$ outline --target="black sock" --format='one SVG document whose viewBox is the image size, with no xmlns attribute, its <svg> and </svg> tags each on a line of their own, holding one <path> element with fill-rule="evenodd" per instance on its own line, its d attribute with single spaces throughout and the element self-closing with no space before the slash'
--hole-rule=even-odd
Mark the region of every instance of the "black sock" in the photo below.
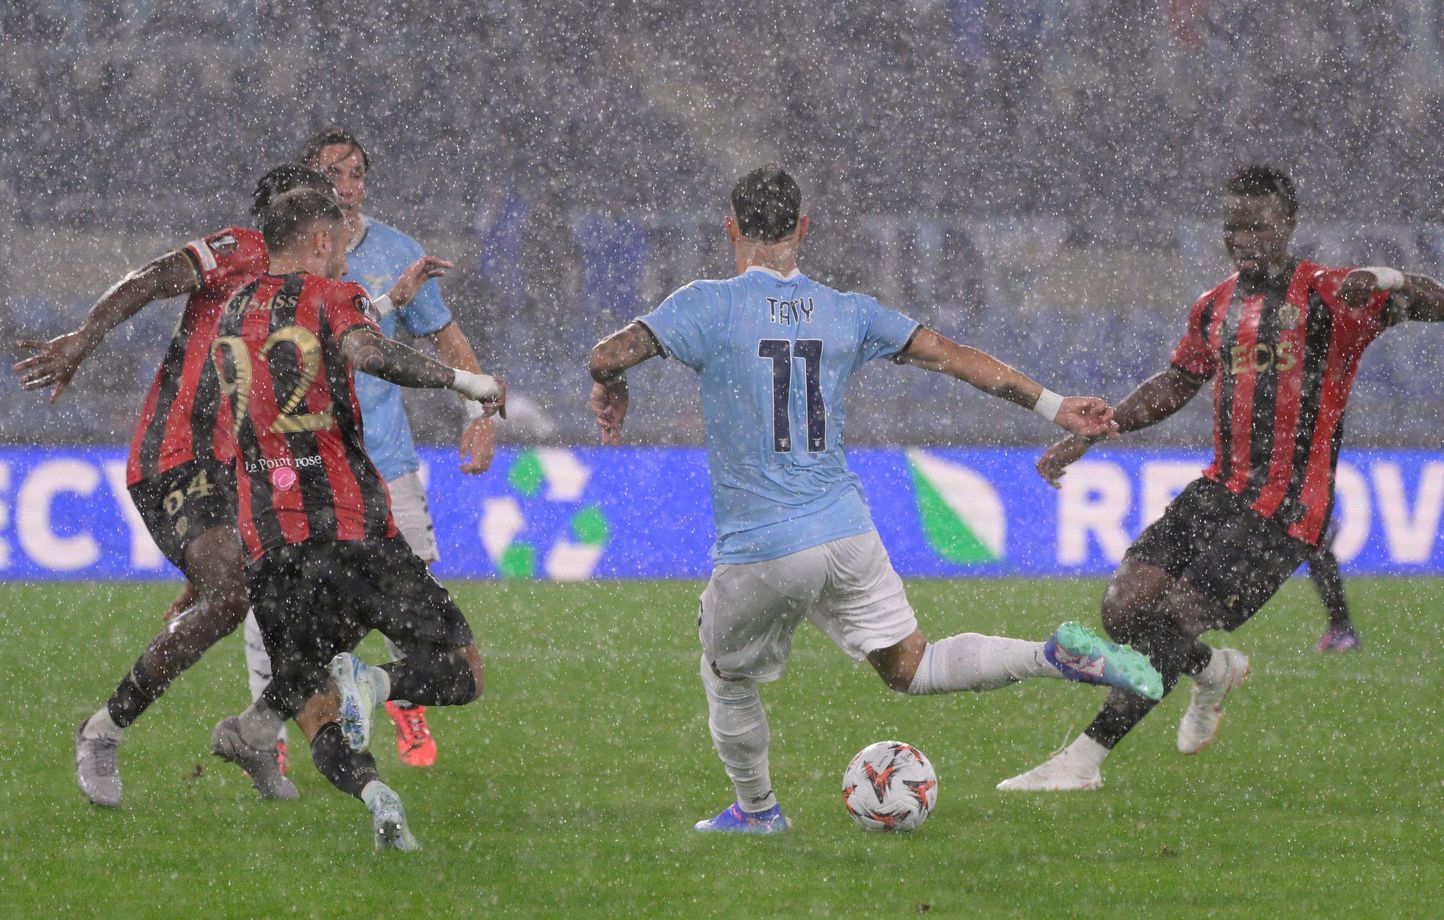
<svg viewBox="0 0 1444 920">
<path fill-rule="evenodd" d="M 391 684 L 390 699 L 403 700 L 415 705 L 462 705 L 476 697 L 476 683 L 469 664 L 461 654 L 451 650 L 429 654 L 413 652 L 405 658 L 378 666 L 389 673 Z"/>
<path fill-rule="evenodd" d="M 131 671 L 123 678 L 106 704 L 107 710 L 113 722 L 122 729 L 130 725 L 158 698 L 165 692 L 169 682 L 157 683 L 150 675 L 144 665 L 142 656 L 134 665 Z"/>
<path fill-rule="evenodd" d="M 1115 690 L 1093 721 L 1083 733 L 1110 750 L 1149 713 L 1156 703 L 1142 696 Z"/>
<path fill-rule="evenodd" d="M 360 799 L 362 789 L 371 781 L 380 779 L 374 758 L 368 752 L 358 753 L 352 751 L 343 739 L 339 725 L 333 721 L 323 726 L 310 741 L 312 758 L 319 772 L 338 789 Z"/>
<path fill-rule="evenodd" d="M 1350 616 L 1344 594 L 1340 569 L 1336 557 L 1330 552 L 1323 552 L 1309 559 L 1309 572 L 1311 580 L 1328 610 L 1330 625 L 1337 628 L 1343 628 L 1351 625 Z"/>
<path fill-rule="evenodd" d="M 1181 632 L 1169 623 L 1150 626 L 1150 632 L 1134 639 L 1131 645 L 1146 656 L 1161 675 L 1165 697 L 1176 685 L 1183 674 L 1196 675 L 1204 669 L 1212 658 L 1213 650 L 1205 644 Z M 1105 747 L 1111 749 L 1156 706 L 1156 702 L 1135 694 L 1115 690 L 1084 733 Z"/>
</svg>

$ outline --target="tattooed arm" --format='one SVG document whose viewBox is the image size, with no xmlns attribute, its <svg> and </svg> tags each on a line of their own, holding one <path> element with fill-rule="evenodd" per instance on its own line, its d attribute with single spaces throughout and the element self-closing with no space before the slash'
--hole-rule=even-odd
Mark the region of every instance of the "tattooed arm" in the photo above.
<svg viewBox="0 0 1444 920">
<path fill-rule="evenodd" d="M 502 410 L 505 402 L 505 386 L 499 379 L 449 367 L 407 346 L 389 339 L 373 328 L 362 325 L 353 327 L 346 333 L 341 343 L 342 353 L 353 368 L 398 385 L 414 388 L 450 388 L 468 398 Z"/>
<path fill-rule="evenodd" d="M 602 430 L 603 444 L 619 445 L 621 428 L 628 407 L 629 397 L 625 375 L 627 369 L 663 352 L 654 334 L 642 323 L 635 321 L 593 346 L 589 367 L 591 375 L 595 382 L 591 396 L 591 407 Z"/>
</svg>

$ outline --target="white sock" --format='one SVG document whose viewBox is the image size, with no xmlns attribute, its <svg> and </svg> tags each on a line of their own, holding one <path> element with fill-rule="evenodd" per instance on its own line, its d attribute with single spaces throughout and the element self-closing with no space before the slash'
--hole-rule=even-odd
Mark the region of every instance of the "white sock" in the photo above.
<svg viewBox="0 0 1444 920">
<path fill-rule="evenodd" d="M 105 738 L 117 741 L 122 739 L 125 730 L 115 724 L 108 711 L 108 706 L 103 706 L 88 719 L 82 731 L 83 736 L 93 738 Z"/>
<path fill-rule="evenodd" d="M 1227 679 L 1227 664 L 1223 655 L 1218 654 L 1218 650 L 1214 649 L 1207 666 L 1194 677 L 1195 682 L 1207 686 L 1216 686 Z"/>
<path fill-rule="evenodd" d="M 405 656 L 401 648 L 388 637 L 383 636 L 383 639 L 393 661 L 402 660 Z M 394 703 L 403 708 L 410 708 L 412 705 L 409 701 L 393 700 Z M 384 695 L 381 699 L 387 699 Z"/>
<path fill-rule="evenodd" d="M 1083 733 L 1071 744 L 1063 750 L 1061 756 L 1076 764 L 1085 765 L 1095 768 L 1099 767 L 1110 753 L 1110 749 Z"/>
<path fill-rule="evenodd" d="M 723 680 L 717 676 L 704 656 L 701 663 L 701 675 L 708 701 L 710 730 L 715 748 L 736 791 L 739 804 L 744 811 L 754 813 L 768 810 L 777 804 L 770 778 L 768 759 L 770 732 L 756 684 L 750 680 Z"/>
<path fill-rule="evenodd" d="M 245 655 L 247 666 L 249 689 L 253 702 L 259 701 L 272 676 L 272 666 L 264 644 L 264 640 L 253 610 L 248 610 L 243 629 Z M 281 742 L 287 741 L 285 722 L 280 722 L 275 740 Z M 268 745 L 253 745 L 262 748 Z"/>
<path fill-rule="evenodd" d="M 252 747 L 259 749 L 267 749 L 274 745 L 278 736 L 278 730 L 284 727 L 284 720 L 262 701 L 257 700 L 238 717 L 239 732 L 243 740 Z"/>
<path fill-rule="evenodd" d="M 1047 662 L 1043 654 L 1043 643 L 969 633 L 963 633 L 928 644 L 907 693 L 915 695 L 922 695 L 966 690 L 976 692 L 998 689 L 1029 678 L 1040 677 L 1062 678 L 1057 669 Z"/>
<path fill-rule="evenodd" d="M 389 672 L 377 666 L 368 666 L 367 679 L 371 682 L 376 695 L 377 704 L 380 705 L 389 699 L 391 688 L 391 681 Z"/>
<path fill-rule="evenodd" d="M 370 797 L 383 790 L 389 790 L 389 787 L 379 780 L 372 780 L 363 786 L 360 796 L 363 802 L 370 808 Z"/>
</svg>

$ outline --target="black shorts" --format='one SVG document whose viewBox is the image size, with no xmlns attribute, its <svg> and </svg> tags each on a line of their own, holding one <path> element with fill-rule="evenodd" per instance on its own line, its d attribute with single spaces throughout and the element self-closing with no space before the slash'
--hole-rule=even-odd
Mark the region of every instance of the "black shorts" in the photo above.
<svg viewBox="0 0 1444 920">
<path fill-rule="evenodd" d="M 246 569 L 247 591 L 273 667 L 273 687 L 267 698 L 290 715 L 325 686 L 327 664 L 336 654 L 351 650 L 369 629 L 379 630 L 406 654 L 421 648 L 452 648 L 472 644 L 473 636 L 461 609 L 400 537 L 346 541 L 314 540 L 271 549 Z"/>
<path fill-rule="evenodd" d="M 186 573 L 185 551 L 190 542 L 204 532 L 219 526 L 237 526 L 237 505 L 234 475 L 231 466 L 212 460 L 187 462 L 130 486 L 128 490 L 135 506 L 155 542 L 169 561 Z"/>
<path fill-rule="evenodd" d="M 1214 627 L 1232 631 L 1252 617 L 1315 550 L 1251 508 L 1246 502 L 1213 480 L 1201 478 L 1189 484 L 1168 507 L 1163 517 L 1146 529 L 1127 551 L 1126 557 L 1162 568 L 1173 578 L 1187 581 L 1193 588 L 1219 604 L 1223 612 Z"/>
</svg>

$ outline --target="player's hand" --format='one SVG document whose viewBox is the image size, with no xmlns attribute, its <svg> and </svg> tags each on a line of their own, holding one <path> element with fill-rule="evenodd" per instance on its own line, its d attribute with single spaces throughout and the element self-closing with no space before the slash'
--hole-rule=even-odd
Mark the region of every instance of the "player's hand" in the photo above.
<svg viewBox="0 0 1444 920">
<path fill-rule="evenodd" d="M 16 342 L 16 346 L 37 353 L 14 364 L 11 369 L 20 377 L 22 387 L 26 390 L 35 390 L 54 385 L 50 399 L 52 403 L 60 396 L 92 348 L 79 332 L 70 332 L 43 342 L 36 340 L 21 340 Z"/>
<path fill-rule="evenodd" d="M 1092 441 L 1116 438 L 1120 436 L 1117 424 L 1113 421 L 1114 409 L 1104 400 L 1094 397 L 1064 397 L 1054 422 L 1071 433 Z"/>
<path fill-rule="evenodd" d="M 496 443 L 494 420 L 487 414 L 468 423 L 462 433 L 459 448 L 459 455 L 463 461 L 460 467 L 462 472 L 474 475 L 487 472 L 493 460 Z"/>
<path fill-rule="evenodd" d="M 394 308 L 399 309 L 410 303 L 416 296 L 423 285 L 429 280 L 444 276 L 455 263 L 428 255 L 423 255 L 404 270 L 388 293 Z"/>
<path fill-rule="evenodd" d="M 454 376 L 453 382 L 447 386 L 461 395 L 465 399 L 480 404 L 486 417 L 499 414 L 502 418 L 506 418 L 506 384 L 502 378 L 453 368 Z"/>
<path fill-rule="evenodd" d="M 611 446 L 620 446 L 622 425 L 628 407 L 629 397 L 626 379 L 623 377 L 608 384 L 595 383 L 592 389 L 590 402 L 592 410 L 601 429 L 601 440 L 603 444 Z"/>
<path fill-rule="evenodd" d="M 1048 448 L 1034 465 L 1038 472 L 1053 488 L 1058 488 L 1060 480 L 1066 468 L 1085 454 L 1091 445 L 1090 440 L 1075 435 L 1071 435 Z"/>
</svg>

